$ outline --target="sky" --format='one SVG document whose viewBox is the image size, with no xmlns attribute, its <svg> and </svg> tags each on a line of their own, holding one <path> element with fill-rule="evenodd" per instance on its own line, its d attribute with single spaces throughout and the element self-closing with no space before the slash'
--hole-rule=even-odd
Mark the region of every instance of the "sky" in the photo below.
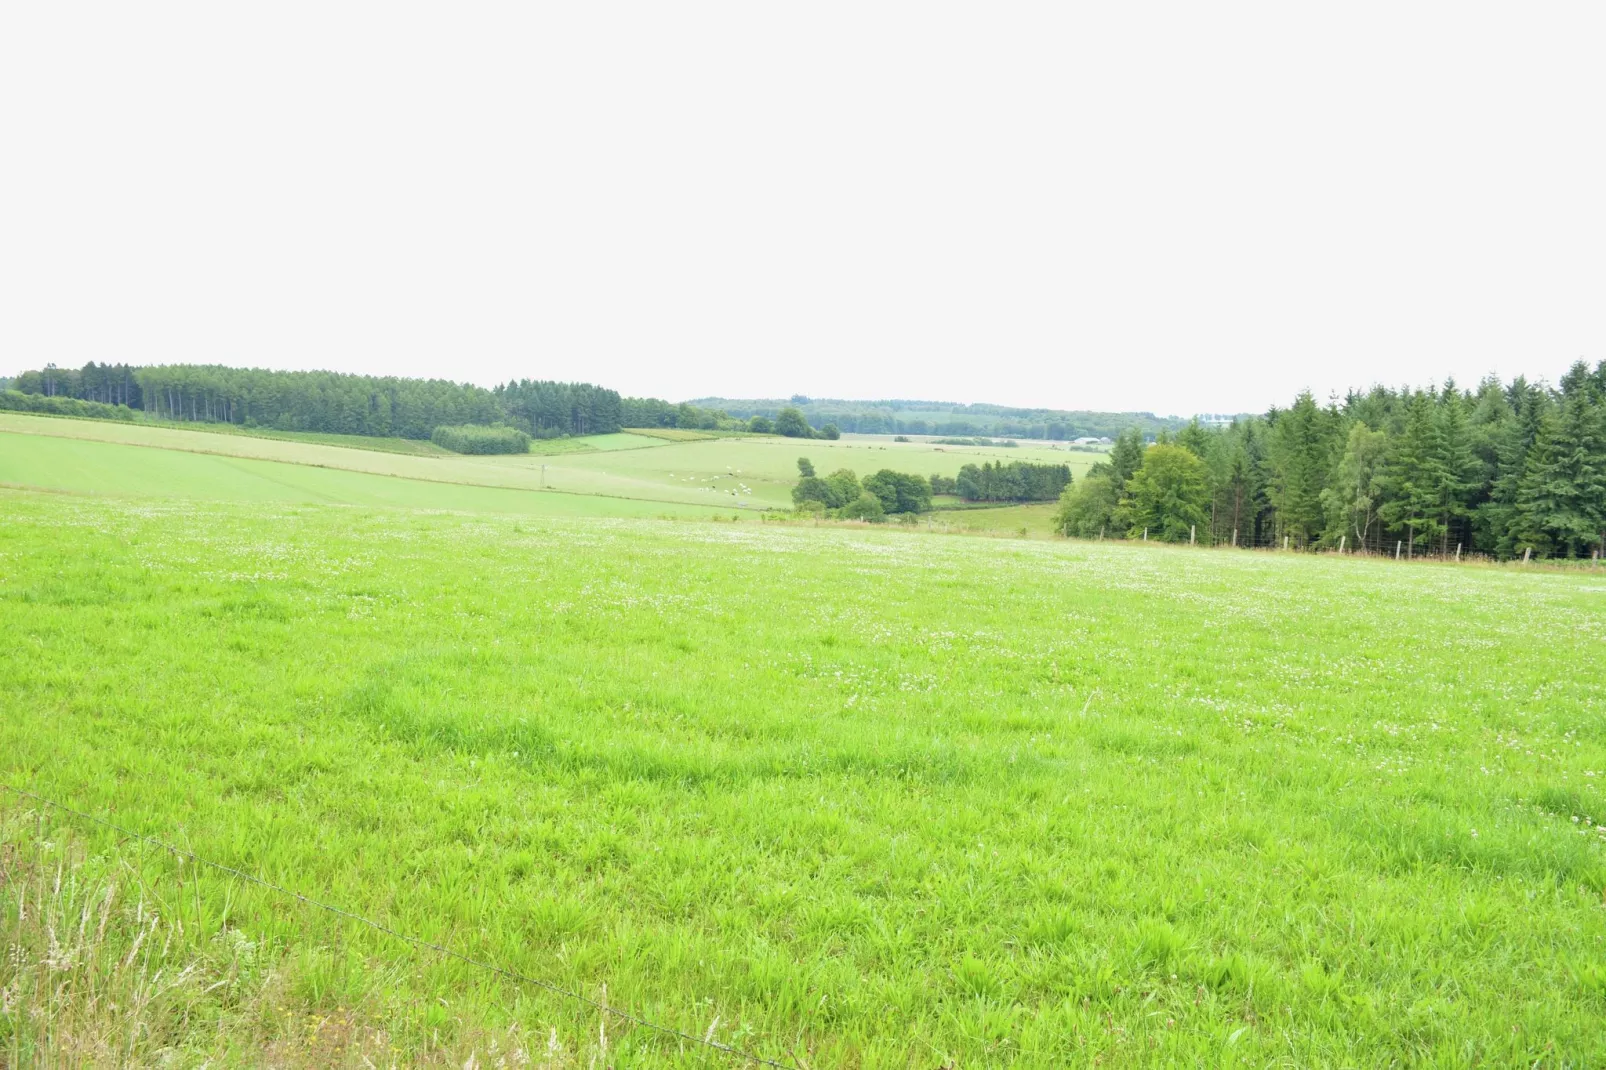
<svg viewBox="0 0 1606 1070">
<path fill-rule="evenodd" d="M 213 363 L 439 377 L 489 384 L 517 377 L 585 380 L 645 396 L 914 398 L 1157 413 L 1259 411 L 1296 393 L 1521 375 L 1554 381 L 1576 359 L 1606 359 L 1606 7 L 1598 3 L 1098 4 L 807 3 L 160 3 L 19 3 L 0 6 L 0 375 L 49 362 Z"/>
</svg>

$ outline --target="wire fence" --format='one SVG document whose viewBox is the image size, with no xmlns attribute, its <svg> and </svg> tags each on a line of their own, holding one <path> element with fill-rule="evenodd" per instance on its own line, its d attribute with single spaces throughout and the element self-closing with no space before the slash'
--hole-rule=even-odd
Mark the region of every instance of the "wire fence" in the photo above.
<svg viewBox="0 0 1606 1070">
<path fill-rule="evenodd" d="M 712 1035 L 698 1036 L 651 1020 L 569 988 L 468 956 L 447 946 L 404 933 L 368 917 L 315 899 L 241 869 L 208 859 L 175 844 L 124 827 L 105 818 L 69 806 L 34 792 L 0 781 L 0 789 L 76 820 L 106 828 L 127 840 L 147 845 L 314 909 L 326 912 L 346 922 L 356 923 L 419 950 L 432 952 L 510 982 L 539 989 L 585 1006 L 623 1022 L 681 1042 L 696 1045 L 752 1065 L 791 1070 L 795 1068 L 741 1048 L 714 1039 Z"/>
<path fill-rule="evenodd" d="M 1499 564 L 1543 562 L 1547 565 L 1577 568 L 1599 568 L 1606 564 L 1606 558 L 1598 548 L 1582 558 L 1539 557 L 1526 551 L 1507 558 L 1470 548 L 1471 542 L 1465 535 L 1410 538 L 1404 534 L 1372 529 L 1361 535 L 1350 533 L 1316 539 L 1279 531 L 1269 526 L 1263 529 L 1236 529 L 1216 532 L 1199 526 L 1178 537 L 1164 539 L 1159 532 L 1141 531 L 1134 534 L 1107 532 L 1093 537 L 1093 542 L 1115 537 L 1127 541 L 1179 543 L 1204 547 L 1265 551 L 1337 554 L 1404 561 Z"/>
</svg>

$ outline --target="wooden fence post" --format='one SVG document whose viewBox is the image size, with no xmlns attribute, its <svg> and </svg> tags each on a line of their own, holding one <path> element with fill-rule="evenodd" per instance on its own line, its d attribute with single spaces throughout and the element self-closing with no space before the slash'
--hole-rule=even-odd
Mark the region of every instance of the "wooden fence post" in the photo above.
<svg viewBox="0 0 1606 1070">
<path fill-rule="evenodd" d="M 1196 531 L 1196 525 L 1190 525 L 1190 545 L 1195 545 Z"/>
<path fill-rule="evenodd" d="M 1529 563 L 1531 552 L 1531 546 L 1527 546 L 1524 551 L 1523 564 Z"/>
<path fill-rule="evenodd" d="M 1463 543 L 1458 543 L 1455 557 L 1455 561 L 1459 563 L 1461 559 L 1462 549 Z"/>
<path fill-rule="evenodd" d="M 1286 551 L 1289 549 L 1289 536 L 1285 535 L 1283 542 L 1283 550 Z"/>
<path fill-rule="evenodd" d="M 1403 544 L 1403 540 L 1397 540 L 1396 551 L 1394 558 L 1397 562 L 1400 559 L 1401 551 Z"/>
<path fill-rule="evenodd" d="M 1143 530 L 1142 541 L 1147 541 L 1148 528 L 1147 527 Z"/>
</svg>

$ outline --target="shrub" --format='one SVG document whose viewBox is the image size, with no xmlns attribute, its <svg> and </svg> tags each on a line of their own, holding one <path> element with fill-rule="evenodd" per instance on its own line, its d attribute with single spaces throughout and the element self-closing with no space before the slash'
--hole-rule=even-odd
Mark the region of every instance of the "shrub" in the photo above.
<svg viewBox="0 0 1606 1070">
<path fill-rule="evenodd" d="M 0 410 L 6 410 L 111 420 L 132 421 L 137 418 L 134 410 L 126 406 L 87 401 L 66 397 L 24 393 L 8 390 L 0 393 Z"/>
<path fill-rule="evenodd" d="M 531 437 L 519 429 L 502 426 L 462 425 L 458 426 L 443 426 L 435 428 L 430 440 L 442 448 L 458 453 L 479 455 L 528 453 Z"/>
<path fill-rule="evenodd" d="M 845 519 L 860 519 L 872 522 L 883 522 L 885 518 L 885 512 L 879 498 L 867 491 L 862 493 L 857 500 L 849 503 L 841 509 L 840 516 Z"/>
<path fill-rule="evenodd" d="M 1068 486 L 1061 496 L 1054 521 L 1055 529 L 1065 535 L 1086 538 L 1096 537 L 1113 524 L 1112 518 L 1117 504 L 1117 493 L 1111 476 L 1104 474 L 1090 474 L 1078 483 Z"/>
<path fill-rule="evenodd" d="M 834 508 L 840 506 L 842 502 L 829 482 L 816 476 L 804 476 L 792 490 L 792 497 L 796 508 L 803 509 L 810 503 L 818 503 L 821 508 Z"/>
<path fill-rule="evenodd" d="M 775 419 L 773 426 L 773 432 L 784 437 L 805 438 L 810 438 L 814 436 L 802 411 L 794 407 L 788 407 L 782 409 Z"/>
</svg>

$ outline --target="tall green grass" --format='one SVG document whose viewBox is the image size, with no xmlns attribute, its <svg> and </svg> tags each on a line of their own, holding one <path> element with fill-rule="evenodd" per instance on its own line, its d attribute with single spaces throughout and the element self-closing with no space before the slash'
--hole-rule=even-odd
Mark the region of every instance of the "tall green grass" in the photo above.
<svg viewBox="0 0 1606 1070">
<path fill-rule="evenodd" d="M 1605 1060 L 1604 892 L 1606 577 L 1087 543 L 935 538 L 914 531 L 458 516 L 315 505 L 128 502 L 0 492 L 0 776 L 422 937 L 630 1008 L 664 1024 L 812 1066 L 1061 1065 L 1591 1065 Z M 555 1037 L 568 1053 L 601 1043 L 592 1011 L 470 969 L 94 830 L 46 826 L 43 840 L 72 846 L 87 894 L 60 907 L 73 920 L 109 875 L 163 904 L 173 963 L 201 961 L 215 980 L 231 941 L 271 950 L 283 994 L 240 1000 L 299 1025 L 349 1014 L 357 1030 L 382 1030 L 397 1063 L 485 1053 L 485 1037 Z M 284 1035 L 262 1017 L 179 1001 L 152 1010 L 156 1048 L 204 1039 L 239 1063 L 268 1062 Z M 604 1035 L 616 1065 L 685 1065 L 696 1053 L 617 1024 Z M 39 985 L 37 931 L 24 967 L 6 959 L 0 978 L 40 1007 L 83 994 Z M 40 1021 L 7 1009 L 1 1036 L 49 1044 Z M 26 881 L 0 887 L 0 917 L 15 916 Z M 25 814 L 5 827 L 18 848 L 36 843 Z"/>
</svg>

